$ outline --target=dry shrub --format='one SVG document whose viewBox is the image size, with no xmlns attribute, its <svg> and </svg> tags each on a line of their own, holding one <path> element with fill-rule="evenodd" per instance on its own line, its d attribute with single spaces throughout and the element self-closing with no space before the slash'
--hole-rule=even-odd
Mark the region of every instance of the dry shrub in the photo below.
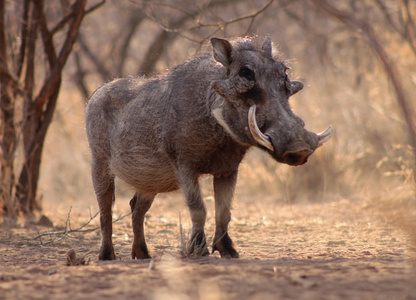
<svg viewBox="0 0 416 300">
<path fill-rule="evenodd" d="M 90 261 L 90 259 L 86 259 L 86 254 L 80 257 L 76 255 L 76 254 L 75 250 L 71 249 L 71 250 L 67 252 L 66 256 L 67 260 L 66 265 L 69 266 L 88 265 Z"/>
<path fill-rule="evenodd" d="M 416 228 L 415 224 L 416 216 L 416 189 L 409 189 L 408 186 L 401 186 L 394 190 L 376 197 L 372 197 L 370 203 L 376 210 L 380 211 L 386 222 L 402 230 L 407 236 L 412 245 L 416 248 Z"/>
<path fill-rule="evenodd" d="M 328 151 L 315 153 L 312 157 L 310 157 L 308 163 L 302 166 L 294 167 L 283 165 L 276 162 L 266 154 L 256 150 L 251 151 L 245 161 L 240 168 L 240 173 L 238 185 L 238 192 L 253 196 L 265 194 L 270 195 L 277 201 L 288 201 L 290 202 L 302 200 L 313 201 L 318 201 L 322 200 L 330 194 L 338 193 L 343 191 L 344 185 L 340 178 L 342 171 L 337 167 L 336 158 L 333 146 L 328 145 Z"/>
</svg>

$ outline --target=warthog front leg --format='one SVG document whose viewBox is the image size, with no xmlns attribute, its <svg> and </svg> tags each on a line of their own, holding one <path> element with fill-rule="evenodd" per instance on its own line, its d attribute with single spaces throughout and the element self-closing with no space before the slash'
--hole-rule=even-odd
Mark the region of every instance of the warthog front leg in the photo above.
<svg viewBox="0 0 416 300">
<path fill-rule="evenodd" d="M 212 252 L 218 250 L 222 258 L 237 258 L 240 256 L 234 248 L 232 241 L 227 232 L 229 223 L 231 218 L 231 211 L 230 213 L 232 199 L 237 178 L 237 170 L 228 176 L 214 177 L 215 210 L 216 227 L 213 244 L 213 248 Z"/>
<path fill-rule="evenodd" d="M 132 214 L 132 223 L 134 235 L 134 239 L 132 249 L 132 259 L 143 259 L 150 258 L 145 240 L 144 229 L 144 218 L 146 213 L 150 208 L 154 199 L 155 195 L 143 195 L 136 193 L 134 197 L 131 199 L 130 203 Z"/>
<path fill-rule="evenodd" d="M 108 169 L 104 163 L 96 163 L 93 157 L 92 168 L 92 176 L 93 184 L 99 206 L 100 214 L 100 220 L 102 239 L 102 243 L 99 256 L 99 260 L 115 260 L 115 254 L 112 242 L 112 207 L 114 200 L 114 176 L 108 173 Z"/>
<path fill-rule="evenodd" d="M 209 253 L 206 242 L 206 237 L 204 232 L 204 228 L 206 217 L 206 208 L 202 199 L 197 176 L 192 169 L 181 169 L 179 172 L 179 178 L 181 187 L 185 197 L 187 205 L 189 209 L 192 223 L 192 233 L 187 245 L 186 250 L 186 256 L 202 256 L 209 255 Z"/>
</svg>

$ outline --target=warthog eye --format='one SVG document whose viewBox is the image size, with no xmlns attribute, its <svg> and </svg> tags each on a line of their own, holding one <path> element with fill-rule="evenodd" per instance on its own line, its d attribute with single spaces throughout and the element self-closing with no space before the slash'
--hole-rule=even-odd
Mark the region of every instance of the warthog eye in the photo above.
<svg viewBox="0 0 416 300">
<path fill-rule="evenodd" d="M 244 67 L 241 68 L 239 72 L 239 76 L 240 76 L 247 79 L 248 80 L 252 81 L 255 80 L 255 75 L 254 71 L 253 71 L 249 68 L 244 66 Z"/>
</svg>

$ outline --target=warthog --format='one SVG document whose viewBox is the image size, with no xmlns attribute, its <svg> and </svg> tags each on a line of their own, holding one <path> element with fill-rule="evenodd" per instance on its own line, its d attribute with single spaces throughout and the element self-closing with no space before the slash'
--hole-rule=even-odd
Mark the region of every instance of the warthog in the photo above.
<svg viewBox="0 0 416 300">
<path fill-rule="evenodd" d="M 238 166 L 249 148 L 255 146 L 269 153 L 276 161 L 296 166 L 304 164 L 314 151 L 332 136 L 332 127 L 317 135 L 304 129 L 304 123 L 289 107 L 288 98 L 303 88 L 302 82 L 290 81 L 286 73 L 287 67 L 274 56 L 271 40 L 268 36 L 264 41 L 254 38 L 244 38 L 230 41 L 218 38 L 211 38 L 213 52 L 206 53 L 181 63 L 165 75 L 151 79 L 135 78 L 117 79 L 104 85 L 95 91 L 89 100 L 86 112 L 86 129 L 92 155 L 92 179 L 100 210 L 102 241 L 99 259 L 106 260 L 116 259 L 112 241 L 112 206 L 115 199 L 114 190 L 114 180 L 116 175 L 135 189 L 135 196 L 130 200 L 134 238 L 132 249 L 132 258 L 143 259 L 150 258 L 144 235 L 144 218 L 157 194 L 181 189 L 185 197 L 192 221 L 192 234 L 187 246 L 188 255 L 208 255 L 204 230 L 206 208 L 201 196 L 198 179 L 201 174 L 213 174 L 215 201 L 215 217 L 216 225 L 212 251 L 219 251 L 222 258 L 235 258 L 239 257 L 227 232 L 231 214 L 230 209 L 237 178 Z"/>
</svg>

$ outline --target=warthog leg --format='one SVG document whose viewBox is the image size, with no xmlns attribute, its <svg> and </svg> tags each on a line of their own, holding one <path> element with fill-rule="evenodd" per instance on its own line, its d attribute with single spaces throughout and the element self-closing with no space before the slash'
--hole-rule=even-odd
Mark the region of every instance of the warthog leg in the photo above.
<svg viewBox="0 0 416 300">
<path fill-rule="evenodd" d="M 132 249 L 132 259 L 143 259 L 150 258 L 145 240 L 144 229 L 144 218 L 146 213 L 150 208 L 154 199 L 155 195 L 143 195 L 136 193 L 134 197 L 131 199 L 130 204 L 132 212 L 132 222 L 134 235 L 134 239 Z"/>
<path fill-rule="evenodd" d="M 93 157 L 92 168 L 92 174 L 93 184 L 99 206 L 100 214 L 100 220 L 102 239 L 102 243 L 99 258 L 101 260 L 115 260 L 115 254 L 112 242 L 112 207 L 114 200 L 114 175 L 109 174 L 108 167 L 103 163 L 96 164 Z"/>
<path fill-rule="evenodd" d="M 181 168 L 179 171 L 179 179 L 190 213 L 192 224 L 192 232 L 190 240 L 187 244 L 186 255 L 189 256 L 204 256 L 209 254 L 206 243 L 206 237 L 204 231 L 206 216 L 206 208 L 202 199 L 197 175 L 192 168 Z"/>
<path fill-rule="evenodd" d="M 215 210 L 216 228 L 213 243 L 213 247 L 212 252 L 218 250 L 222 258 L 237 258 L 240 256 L 234 248 L 232 241 L 227 232 L 229 223 L 231 218 L 231 211 L 230 213 L 232 199 L 237 178 L 237 170 L 228 176 L 214 177 Z"/>
</svg>

